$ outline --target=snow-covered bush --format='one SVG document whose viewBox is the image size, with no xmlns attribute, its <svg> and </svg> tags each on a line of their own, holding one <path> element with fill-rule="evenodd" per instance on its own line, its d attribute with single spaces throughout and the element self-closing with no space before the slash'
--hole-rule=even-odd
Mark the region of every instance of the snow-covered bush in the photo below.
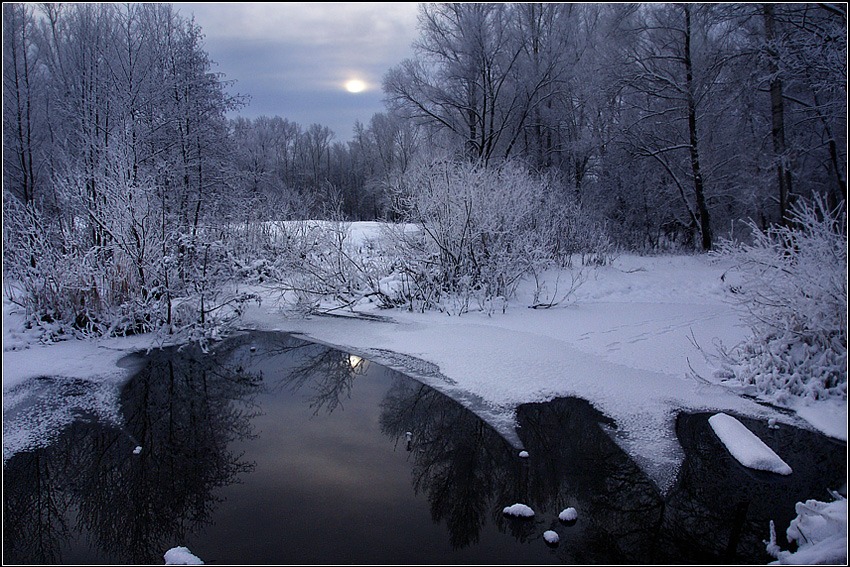
<svg viewBox="0 0 850 567">
<path fill-rule="evenodd" d="M 392 306 L 390 299 L 382 290 L 381 282 L 390 272 L 392 259 L 379 243 L 369 240 L 361 241 L 352 237 L 350 222 L 332 221 L 301 221 L 288 223 L 285 228 L 285 244 L 276 263 L 279 280 L 278 287 L 283 293 L 290 294 L 289 302 L 295 311 L 303 313 L 314 311 L 321 308 L 324 302 L 332 303 L 328 308 L 351 307 L 364 300 L 376 300 L 382 308 Z"/>
<path fill-rule="evenodd" d="M 146 324 L 146 316 L 140 312 L 134 281 L 135 273 L 130 262 L 120 253 L 100 247 L 81 247 L 82 236 L 72 222 L 63 226 L 49 221 L 34 204 L 23 205 L 13 198 L 4 203 L 4 277 L 15 281 L 17 291 L 12 299 L 26 309 L 28 324 L 39 328 L 45 341 L 57 340 L 78 335 L 97 335 L 106 333 L 110 328 L 119 331 L 138 330 Z"/>
<path fill-rule="evenodd" d="M 839 565 L 847 563 L 847 498 L 835 493 L 835 501 L 828 503 L 811 499 L 803 503 L 799 501 L 796 505 L 797 515 L 786 531 L 787 540 L 797 545 L 797 551 L 781 550 L 777 542 L 774 521 L 770 522 L 770 539 L 766 542 L 766 551 L 781 564 L 832 564 Z"/>
<path fill-rule="evenodd" d="M 156 331 L 193 341 L 212 339 L 232 322 L 252 295 L 238 292 L 232 284 L 237 273 L 229 246 L 213 236 L 213 231 L 203 227 L 167 230 L 157 226 L 147 192 L 103 184 L 105 198 L 96 209 L 71 200 L 68 217 L 47 217 L 35 204 L 24 205 L 14 198 L 4 202 L 4 277 L 15 282 L 14 301 L 26 309 L 28 325 L 37 329 L 43 342 L 84 336 L 114 336 Z M 66 189 L 73 197 L 74 178 L 68 176 Z"/>
<path fill-rule="evenodd" d="M 788 395 L 820 399 L 832 396 L 847 399 L 847 252 L 846 215 L 845 210 L 829 211 L 819 199 L 810 204 L 801 203 L 793 210 L 790 226 L 777 226 L 765 231 L 752 224 L 753 240 L 751 244 L 723 242 L 719 253 L 735 262 L 729 273 L 729 298 L 740 311 L 744 321 L 753 331 L 749 340 L 722 354 L 725 363 L 724 374 L 755 386 L 762 392 L 773 395 L 780 401 Z"/>
<path fill-rule="evenodd" d="M 529 274 L 541 274 L 549 267 L 565 267 L 574 253 L 592 253 L 593 237 L 588 230 L 591 224 L 576 203 L 570 201 L 551 179 L 532 175 L 519 165 L 510 162 L 497 167 L 434 159 L 411 168 L 395 189 L 394 202 L 398 203 L 400 217 L 422 229 L 415 235 L 403 235 L 395 240 L 397 269 L 408 277 L 409 306 L 423 310 L 433 308 L 455 314 L 465 313 L 474 302 L 487 312 L 502 307 L 513 296 L 520 281 Z"/>
<path fill-rule="evenodd" d="M 170 304 L 169 317 L 162 327 L 162 331 L 179 339 L 200 343 L 203 347 L 209 341 L 218 339 L 241 315 L 248 301 L 260 301 L 256 294 L 241 291 L 235 286 L 236 262 L 230 246 L 221 239 L 212 238 L 216 231 L 208 227 L 202 227 L 198 232 L 190 231 L 177 235 L 177 255 L 175 259 L 167 258 L 165 263 L 174 273 L 171 280 L 176 282 L 169 291 Z"/>
</svg>

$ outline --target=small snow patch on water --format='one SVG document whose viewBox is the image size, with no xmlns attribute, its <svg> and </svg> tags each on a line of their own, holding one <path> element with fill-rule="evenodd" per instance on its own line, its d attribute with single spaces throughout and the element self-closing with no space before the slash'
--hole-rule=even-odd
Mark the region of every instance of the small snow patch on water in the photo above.
<svg viewBox="0 0 850 567">
<path fill-rule="evenodd" d="M 503 508 L 503 514 L 518 517 L 529 518 L 534 516 L 534 512 L 528 505 L 517 503 L 511 506 Z"/>
<path fill-rule="evenodd" d="M 192 554 L 188 548 L 184 547 L 175 547 L 164 553 L 165 565 L 202 565 L 205 563 L 196 556 Z"/>
<path fill-rule="evenodd" d="M 543 537 L 546 543 L 553 545 L 559 543 L 559 535 L 554 530 L 548 530 L 543 533 Z"/>
<path fill-rule="evenodd" d="M 527 458 L 529 457 L 529 453 L 528 452 L 523 450 L 524 451 L 520 451 L 519 456 L 521 458 Z"/>
</svg>

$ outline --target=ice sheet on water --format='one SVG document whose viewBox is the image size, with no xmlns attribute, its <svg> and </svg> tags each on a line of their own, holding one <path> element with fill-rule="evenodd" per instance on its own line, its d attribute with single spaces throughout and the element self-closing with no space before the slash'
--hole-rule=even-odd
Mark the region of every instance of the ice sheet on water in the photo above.
<svg viewBox="0 0 850 567">
<path fill-rule="evenodd" d="M 16 453 L 46 446 L 57 436 L 62 429 L 82 415 L 107 423 L 119 425 L 118 400 L 119 388 L 117 382 L 58 377 L 43 377 L 24 381 L 8 394 L 4 393 L 3 438 L 3 463 Z"/>
</svg>

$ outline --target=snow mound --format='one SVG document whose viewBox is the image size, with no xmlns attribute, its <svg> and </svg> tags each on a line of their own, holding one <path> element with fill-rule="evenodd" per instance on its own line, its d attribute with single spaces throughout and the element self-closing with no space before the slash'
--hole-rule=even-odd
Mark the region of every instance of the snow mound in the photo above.
<svg viewBox="0 0 850 567">
<path fill-rule="evenodd" d="M 543 533 L 543 537 L 547 544 L 557 544 L 559 541 L 559 535 L 554 530 L 548 530 Z"/>
<path fill-rule="evenodd" d="M 190 552 L 189 548 L 183 547 L 175 547 L 164 553 L 165 565 L 202 565 L 205 563 Z"/>
<path fill-rule="evenodd" d="M 534 516 L 534 512 L 528 505 L 517 503 L 511 506 L 503 508 L 503 514 L 517 517 L 530 518 Z"/>
<path fill-rule="evenodd" d="M 792 473 L 792 469 L 771 449 L 739 421 L 733 417 L 723 413 L 718 413 L 709 418 L 709 423 L 714 431 L 735 459 L 748 468 L 772 472 L 783 475 L 788 475 Z"/>
<path fill-rule="evenodd" d="M 777 545 L 773 522 L 771 521 L 771 539 L 767 546 L 767 552 L 778 560 L 772 564 L 847 564 L 847 498 L 840 498 L 832 503 L 810 500 L 804 503 L 797 503 L 796 508 L 797 516 L 786 531 L 787 540 L 797 542 L 797 552 L 781 551 Z"/>
<path fill-rule="evenodd" d="M 520 451 L 519 456 L 521 458 L 527 458 L 529 457 L 529 453 L 527 451 L 523 450 L 524 451 Z"/>
<path fill-rule="evenodd" d="M 578 515 L 576 509 L 572 507 L 570 507 L 563 510 L 558 516 L 560 521 L 567 522 L 571 522 L 576 520 Z"/>
</svg>

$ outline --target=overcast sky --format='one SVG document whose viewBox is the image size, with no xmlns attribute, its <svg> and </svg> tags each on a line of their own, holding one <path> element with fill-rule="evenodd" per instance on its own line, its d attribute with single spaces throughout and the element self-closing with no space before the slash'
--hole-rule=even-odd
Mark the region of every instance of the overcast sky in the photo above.
<svg viewBox="0 0 850 567">
<path fill-rule="evenodd" d="M 213 68 L 237 82 L 229 90 L 234 94 L 249 94 L 252 101 L 238 114 L 250 118 L 262 115 L 278 115 L 307 127 L 314 122 L 327 126 L 335 132 L 335 140 L 348 141 L 356 119 L 366 124 L 374 113 L 383 111 L 381 83 L 384 73 L 412 54 L 410 45 L 417 36 L 416 21 L 417 3 L 175 3 L 176 8 L 186 17 L 193 15 L 205 34 L 205 49 L 216 64 Z M 346 82 L 359 79 L 365 88 L 360 92 L 353 93 L 346 90 Z"/>
</svg>

